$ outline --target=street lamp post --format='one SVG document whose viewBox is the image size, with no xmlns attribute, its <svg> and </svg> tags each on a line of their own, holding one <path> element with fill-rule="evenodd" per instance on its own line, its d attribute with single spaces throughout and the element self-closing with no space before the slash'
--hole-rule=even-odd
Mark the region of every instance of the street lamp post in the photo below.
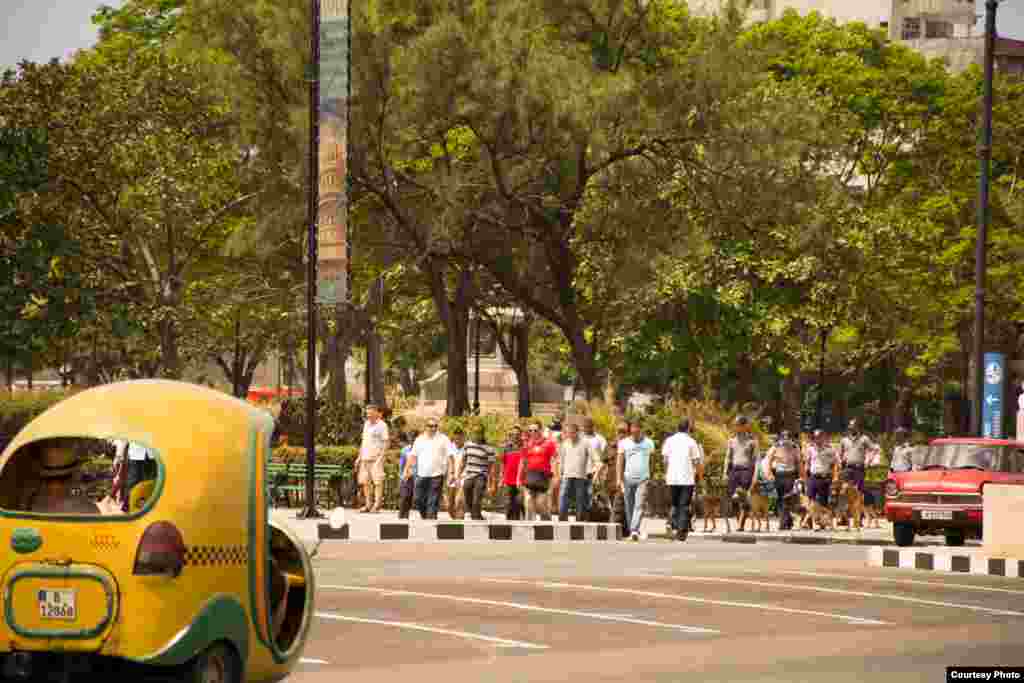
<svg viewBox="0 0 1024 683">
<path fill-rule="evenodd" d="M 974 436 L 980 437 L 983 433 L 982 423 L 984 388 L 984 316 L 987 236 L 990 216 L 989 195 L 989 179 L 991 158 L 994 61 L 994 53 L 998 0 L 986 0 L 986 24 L 984 58 L 983 126 L 979 149 L 980 176 L 978 205 L 977 209 L 978 229 L 976 241 L 976 280 L 975 303 L 976 307 L 973 354 L 974 358 L 974 397 L 971 414 L 971 430 Z"/>
<path fill-rule="evenodd" d="M 317 317 L 316 307 L 317 243 L 318 238 L 317 225 L 319 194 L 319 76 L 320 54 L 320 22 L 321 0 L 311 0 L 311 52 L 308 78 L 310 83 L 310 131 L 308 180 L 309 184 L 308 197 L 307 308 L 308 341 L 307 358 L 306 405 L 306 445 L 307 449 L 306 494 L 306 507 L 298 516 L 307 519 L 323 517 L 315 504 L 315 462 L 316 407 Z"/>
</svg>

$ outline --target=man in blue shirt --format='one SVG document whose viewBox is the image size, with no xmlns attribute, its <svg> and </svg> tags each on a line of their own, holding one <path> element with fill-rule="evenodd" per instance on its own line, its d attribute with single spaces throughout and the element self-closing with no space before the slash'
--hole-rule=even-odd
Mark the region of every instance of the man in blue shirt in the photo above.
<svg viewBox="0 0 1024 683">
<path fill-rule="evenodd" d="M 414 495 L 416 480 L 414 473 L 406 477 L 406 461 L 412 450 L 412 444 L 418 436 L 418 432 L 412 431 L 407 434 L 403 433 L 399 436 L 401 445 L 399 469 L 400 482 L 399 499 L 399 519 L 408 519 L 412 504 Z"/>
<path fill-rule="evenodd" d="M 652 440 L 644 435 L 642 426 L 637 422 L 629 422 L 630 436 L 622 442 L 622 468 L 619 473 L 618 484 L 624 491 L 625 517 L 629 524 L 630 537 L 634 541 L 639 541 L 646 501 L 647 487 L 650 477 L 650 458 L 655 446 Z"/>
</svg>

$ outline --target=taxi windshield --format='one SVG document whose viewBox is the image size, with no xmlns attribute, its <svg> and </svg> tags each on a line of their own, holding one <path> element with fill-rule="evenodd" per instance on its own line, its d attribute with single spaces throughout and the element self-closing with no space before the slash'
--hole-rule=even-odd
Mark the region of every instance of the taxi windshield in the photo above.
<svg viewBox="0 0 1024 683">
<path fill-rule="evenodd" d="M 948 470 L 971 469 L 987 471 L 1010 471 L 1011 460 L 1005 446 L 982 444 L 937 444 L 931 446 L 922 463 L 921 469 L 944 469 Z"/>
<path fill-rule="evenodd" d="M 58 437 L 27 443 L 11 455 L 0 470 L 0 510 L 11 513 L 50 514 L 81 516 L 127 515 L 142 511 L 153 496 L 158 476 L 159 463 L 155 452 L 143 444 L 125 440 Z"/>
</svg>

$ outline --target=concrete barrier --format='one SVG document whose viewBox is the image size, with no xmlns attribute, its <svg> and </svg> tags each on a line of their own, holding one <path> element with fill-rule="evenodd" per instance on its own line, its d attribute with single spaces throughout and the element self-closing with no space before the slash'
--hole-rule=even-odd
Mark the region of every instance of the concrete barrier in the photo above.
<svg viewBox="0 0 1024 683">
<path fill-rule="evenodd" d="M 982 546 L 987 556 L 999 558 L 1024 557 L 1024 485 L 1010 485 L 986 484 L 983 489 L 983 533 Z"/>
</svg>

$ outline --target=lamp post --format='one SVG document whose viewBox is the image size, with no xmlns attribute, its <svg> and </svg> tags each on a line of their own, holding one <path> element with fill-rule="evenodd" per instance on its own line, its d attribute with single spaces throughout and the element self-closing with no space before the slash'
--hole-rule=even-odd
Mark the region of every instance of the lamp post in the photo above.
<svg viewBox="0 0 1024 683">
<path fill-rule="evenodd" d="M 298 516 L 306 519 L 323 517 L 315 505 L 315 465 L 316 461 L 315 444 L 316 401 L 317 323 L 316 298 L 319 183 L 319 77 L 320 55 L 320 24 L 321 0 L 311 0 L 311 51 L 308 78 L 310 85 L 310 134 L 308 167 L 308 205 L 307 304 L 308 346 L 307 355 L 306 408 L 306 432 L 307 466 L 305 487 L 306 505 Z"/>
<path fill-rule="evenodd" d="M 973 353 L 974 361 L 974 397 L 971 414 L 971 433 L 979 438 L 983 433 L 982 424 L 984 389 L 984 317 L 987 235 L 990 216 L 989 195 L 989 178 L 991 157 L 994 62 L 994 51 L 998 0 L 986 0 L 986 22 L 984 63 L 983 129 L 978 151 L 980 167 L 979 194 L 977 211 L 978 227 L 976 242 L 976 273 L 974 343 Z"/>
</svg>

